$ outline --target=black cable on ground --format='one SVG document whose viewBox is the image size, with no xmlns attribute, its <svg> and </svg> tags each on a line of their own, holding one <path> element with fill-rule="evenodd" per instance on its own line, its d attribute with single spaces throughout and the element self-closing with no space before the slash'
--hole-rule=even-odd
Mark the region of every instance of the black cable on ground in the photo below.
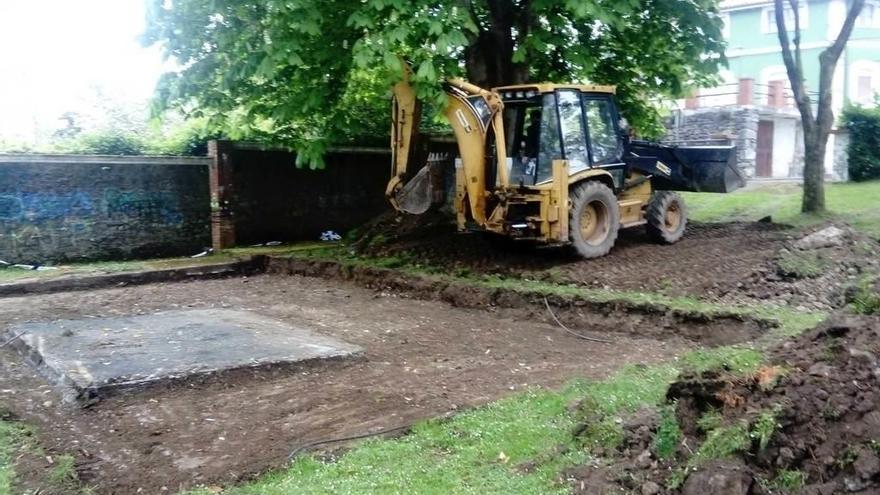
<svg viewBox="0 0 880 495">
<path fill-rule="evenodd" d="M 613 341 L 602 339 L 590 337 L 583 335 L 573 331 L 568 328 L 560 321 L 552 310 L 548 300 L 546 296 L 543 298 L 545 306 L 551 316 L 560 327 L 561 328 L 568 333 L 580 339 L 588 341 L 610 344 L 614 343 Z"/>
<path fill-rule="evenodd" d="M 404 425 L 385 429 L 363 434 L 341 437 L 311 442 L 298 447 L 292 451 L 288 457 L 288 461 L 291 461 L 304 452 L 319 446 L 323 445 L 367 438 L 411 429 L 414 423 Z"/>
</svg>

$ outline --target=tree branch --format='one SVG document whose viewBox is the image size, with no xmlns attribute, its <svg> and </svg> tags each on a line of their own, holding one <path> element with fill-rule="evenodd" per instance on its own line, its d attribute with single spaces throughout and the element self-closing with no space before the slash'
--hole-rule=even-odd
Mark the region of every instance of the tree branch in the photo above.
<svg viewBox="0 0 880 495">
<path fill-rule="evenodd" d="M 863 8 L 865 0 L 853 0 L 843 25 L 833 45 L 826 50 L 832 56 L 835 63 L 842 52 L 853 31 L 855 23 Z"/>
<path fill-rule="evenodd" d="M 820 54 L 819 103 L 817 113 L 817 122 L 821 133 L 829 132 L 833 124 L 833 113 L 831 108 L 833 95 L 832 87 L 835 69 L 844 48 L 852 33 L 856 21 L 864 5 L 864 0 L 854 0 L 849 9 L 841 30 L 834 43 Z"/>
<path fill-rule="evenodd" d="M 810 100 L 805 90 L 803 72 L 802 68 L 797 62 L 791 50 L 791 43 L 785 22 L 783 0 L 775 0 L 774 3 L 778 38 L 781 46 L 783 60 L 788 74 L 794 96 L 795 101 L 801 114 L 805 133 L 812 131 L 813 123 L 812 109 Z M 800 48 L 799 44 L 795 46 L 796 52 L 796 57 L 800 59 Z M 799 36 L 799 31 L 795 36 Z"/>
</svg>

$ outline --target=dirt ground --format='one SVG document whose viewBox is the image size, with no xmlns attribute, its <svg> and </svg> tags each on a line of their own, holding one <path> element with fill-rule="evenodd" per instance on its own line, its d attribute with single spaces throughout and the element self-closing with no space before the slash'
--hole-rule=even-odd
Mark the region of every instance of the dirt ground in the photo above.
<svg viewBox="0 0 880 495">
<path fill-rule="evenodd" d="M 58 395 L 9 351 L 0 351 L 0 407 L 38 427 L 40 441 L 50 454 L 75 453 L 80 477 L 101 493 L 159 493 L 163 487 L 172 492 L 195 485 L 240 481 L 284 464 L 290 451 L 306 442 L 388 428 L 488 402 L 530 386 L 558 387 L 573 378 L 603 378 L 626 364 L 663 362 L 698 344 L 680 337 L 688 324 L 691 334 L 756 336 L 754 324 L 705 320 L 687 322 L 665 314 L 631 313 L 626 307 L 560 306 L 560 318 L 568 325 L 604 339 L 612 335 L 613 344 L 583 341 L 569 335 L 550 322 L 540 300 L 520 309 L 521 297 L 505 305 L 498 294 L 448 294 L 458 288 L 425 286 L 420 300 L 395 291 L 395 279 L 368 282 L 372 289 L 336 278 L 264 275 L 0 299 L 0 326 L 18 322 L 140 314 L 173 309 L 225 307 L 253 312 L 330 335 L 363 347 L 366 355 L 359 360 L 325 363 L 317 367 L 245 372 L 106 400 L 89 409 L 74 411 L 59 404 Z M 876 243 L 857 251 L 856 238 L 817 254 L 829 258 L 823 268 L 834 276 L 793 280 L 778 274 L 777 259 L 802 233 L 768 224 L 694 225 L 679 244 L 661 247 L 648 241 L 640 228 L 622 235 L 611 255 L 597 260 L 578 260 L 557 249 L 498 250 L 481 236 L 451 236 L 447 227 L 367 247 L 371 251 L 440 266 L 451 273 L 504 273 L 593 286 L 691 295 L 726 302 L 774 301 L 794 305 L 801 298 L 829 301 L 878 259 Z M 468 308 L 459 301 L 478 296 L 488 301 Z M 36 458 L 30 468 L 46 470 L 45 460 Z"/>
<path fill-rule="evenodd" d="M 610 466 L 586 466 L 572 471 L 577 494 L 613 493 L 637 492 L 698 494 L 715 493 L 724 485 L 724 493 L 748 495 L 770 495 L 774 493 L 823 494 L 854 493 L 880 493 L 880 448 L 876 442 L 880 432 L 880 412 L 877 389 L 880 376 L 877 360 L 880 317 L 836 315 L 819 327 L 772 349 L 769 363 L 748 377 L 713 371 L 697 375 L 685 375 L 670 387 L 667 398 L 681 428 L 683 438 L 672 455 L 664 458 L 657 453 L 655 439 L 659 421 L 657 413 L 639 413 L 624 421 L 625 439 L 612 455 L 618 459 Z M 670 479 L 694 457 L 688 446 L 706 445 L 711 437 L 717 440 L 719 428 L 743 428 L 740 439 L 727 445 L 740 444 L 721 459 L 697 463 L 681 488 L 670 488 Z M 711 415 L 717 418 L 710 423 L 706 418 Z"/>
<path fill-rule="evenodd" d="M 585 262 L 566 248 L 537 248 L 523 244 L 494 242 L 492 237 L 478 234 L 456 234 L 452 225 L 439 223 L 428 230 L 422 229 L 388 240 L 390 233 L 364 250 L 369 254 L 398 255 L 459 271 L 506 274 L 549 271 L 558 278 L 588 285 L 623 290 L 663 290 L 676 295 L 712 295 L 733 288 L 755 270 L 762 267 L 785 243 L 792 231 L 778 225 L 767 223 L 695 224 L 689 226 L 682 240 L 673 245 L 659 245 L 649 239 L 643 228 L 622 229 L 615 246 L 608 256 Z"/>
<path fill-rule="evenodd" d="M 356 361 L 328 363 L 316 368 L 249 373 L 168 389 L 110 398 L 87 410 L 73 410 L 60 404 L 58 395 L 15 356 L 5 351 L 0 359 L 0 405 L 38 428 L 40 441 L 50 454 L 75 453 L 81 478 L 102 493 L 157 493 L 164 487 L 171 491 L 195 485 L 237 481 L 284 464 L 288 452 L 305 442 L 385 428 L 479 404 L 534 385 L 556 387 L 575 377 L 600 378 L 627 364 L 665 361 L 693 345 L 680 339 L 653 340 L 616 335 L 613 344 L 586 342 L 570 336 L 553 325 L 508 318 L 503 311 L 465 310 L 442 303 L 405 299 L 341 283 L 301 277 L 261 276 L 249 278 L 162 284 L 125 288 L 0 299 L 0 322 L 13 322 L 135 314 L 182 308 L 234 307 L 305 326 L 364 347 L 366 357 Z"/>
<path fill-rule="evenodd" d="M 845 226 L 840 227 L 846 232 L 840 245 L 803 250 L 792 247 L 805 235 L 826 227 L 820 226 L 804 230 L 771 223 L 753 222 L 716 224 L 690 224 L 683 238 L 673 245 L 661 245 L 651 241 L 643 228 L 623 229 L 610 254 L 601 258 L 584 261 L 564 248 L 543 248 L 506 242 L 481 234 L 456 234 L 452 225 L 440 221 L 429 228 L 415 228 L 409 233 L 406 225 L 390 228 L 379 238 L 361 249 L 368 255 L 398 256 L 408 260 L 440 267 L 451 273 L 517 275 L 614 290 L 655 291 L 674 296 L 689 296 L 729 304 L 775 303 L 810 310 L 828 310 L 842 307 L 845 303 L 844 292 L 866 273 L 880 271 L 880 243 Z M 780 256 L 816 258 L 822 274 L 815 276 L 798 278 L 780 272 Z M 394 235 L 395 229 L 402 230 L 404 234 Z"/>
</svg>

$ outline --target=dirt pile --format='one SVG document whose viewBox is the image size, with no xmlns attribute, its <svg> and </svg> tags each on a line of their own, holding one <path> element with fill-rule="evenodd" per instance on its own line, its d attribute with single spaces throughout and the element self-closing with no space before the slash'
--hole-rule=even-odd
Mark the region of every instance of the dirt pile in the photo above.
<svg viewBox="0 0 880 495">
<path fill-rule="evenodd" d="M 723 370 L 683 376 L 668 390 L 666 414 L 637 414 L 622 424 L 623 439 L 604 453 L 608 464 L 582 467 L 569 473 L 577 493 L 627 493 L 739 494 L 804 493 L 809 494 L 880 493 L 880 316 L 839 316 L 810 332 L 771 351 L 770 364 L 745 377 Z"/>
<path fill-rule="evenodd" d="M 851 302 L 848 293 L 853 291 L 862 280 L 880 273 L 880 243 L 845 226 L 828 225 L 789 239 L 767 263 L 752 272 L 734 287 L 722 293 L 720 299 L 725 302 L 744 303 L 756 300 L 795 307 L 801 310 L 826 310 L 840 308 Z"/>
</svg>

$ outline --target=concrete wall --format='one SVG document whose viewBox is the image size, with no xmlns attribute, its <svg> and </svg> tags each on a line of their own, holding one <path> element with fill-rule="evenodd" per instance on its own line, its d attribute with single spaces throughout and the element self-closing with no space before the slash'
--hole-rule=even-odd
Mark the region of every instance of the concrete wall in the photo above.
<svg viewBox="0 0 880 495">
<path fill-rule="evenodd" d="M 317 240 L 322 231 L 333 230 L 342 233 L 364 223 L 390 207 L 383 196 L 390 174 L 390 150 L 383 148 L 354 148 L 333 150 L 325 156 L 326 167 L 322 171 L 295 167 L 296 155 L 289 150 L 266 148 L 251 144 L 218 141 L 210 143 L 213 232 L 214 248 L 243 246 L 271 241 Z"/>
<path fill-rule="evenodd" d="M 710 141 L 716 144 L 726 143 L 735 145 L 737 149 L 737 161 L 738 165 L 747 177 L 753 177 L 755 172 L 758 121 L 759 113 L 756 107 L 715 107 L 680 111 L 667 120 L 667 130 L 666 141 Z"/>
<path fill-rule="evenodd" d="M 113 157 L 66 155 L 0 155 L 0 259 L 10 262 L 29 263 L 136 258 L 195 254 L 210 244 L 210 214 L 207 160 L 197 158 Z"/>
</svg>

